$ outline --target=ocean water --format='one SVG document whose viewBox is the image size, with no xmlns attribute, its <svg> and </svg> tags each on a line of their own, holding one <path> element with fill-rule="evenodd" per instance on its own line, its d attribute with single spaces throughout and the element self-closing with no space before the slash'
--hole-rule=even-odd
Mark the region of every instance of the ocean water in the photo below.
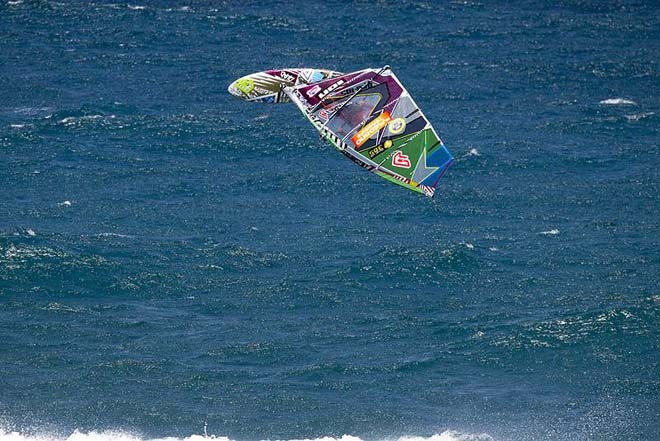
<svg viewBox="0 0 660 441">
<path fill-rule="evenodd" d="M 111 2 L 3 0 L 0 4 L 0 441 L 280 440 L 373 441 L 655 440 L 660 432 L 660 4 L 649 1 L 345 1 Z M 346 71 L 391 64 L 457 159 L 432 200 L 398 187 L 357 167 L 324 142 L 293 106 L 244 103 L 226 94 L 227 84 L 244 74 L 279 67 L 317 67 Z"/>
</svg>

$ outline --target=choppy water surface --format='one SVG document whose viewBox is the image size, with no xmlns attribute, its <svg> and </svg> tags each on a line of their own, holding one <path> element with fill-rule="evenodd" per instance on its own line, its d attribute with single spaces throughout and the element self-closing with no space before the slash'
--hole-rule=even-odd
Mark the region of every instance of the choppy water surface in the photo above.
<svg viewBox="0 0 660 441">
<path fill-rule="evenodd" d="M 306 2 L 290 6 L 275 2 L 64 2 L 18 0 L 0 3 L 0 441 L 145 441 L 169 437 L 193 441 L 205 436 L 251 441 L 331 438 L 345 441 L 568 440 L 650 440 L 658 434 L 660 291 L 659 93 L 660 9 L 651 2 L 412 2 Z M 344 71 L 391 64 L 458 159 L 442 181 L 438 197 L 431 201 L 365 172 L 323 143 L 293 106 L 248 105 L 226 95 L 226 85 L 243 74 L 278 67 L 315 66 Z"/>
</svg>

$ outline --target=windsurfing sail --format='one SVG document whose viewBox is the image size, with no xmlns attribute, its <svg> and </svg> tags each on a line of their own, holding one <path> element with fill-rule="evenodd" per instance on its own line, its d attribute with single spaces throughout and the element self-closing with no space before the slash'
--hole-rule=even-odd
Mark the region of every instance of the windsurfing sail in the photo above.
<svg viewBox="0 0 660 441">
<path fill-rule="evenodd" d="M 342 73 L 321 69 L 299 68 L 292 69 L 278 69 L 259 72 L 244 76 L 233 82 L 228 87 L 228 92 L 232 95 L 246 101 L 269 103 L 279 103 L 288 102 L 289 98 L 282 92 L 282 87 L 309 84 L 321 81 L 325 79 L 343 75 Z"/>
<path fill-rule="evenodd" d="M 367 69 L 331 78 L 312 84 L 284 87 L 283 91 L 298 107 L 324 138 L 349 158 L 361 166 L 392 182 L 433 198 L 440 179 L 452 162 L 453 158 L 432 126 L 389 66 L 378 69 Z"/>
</svg>

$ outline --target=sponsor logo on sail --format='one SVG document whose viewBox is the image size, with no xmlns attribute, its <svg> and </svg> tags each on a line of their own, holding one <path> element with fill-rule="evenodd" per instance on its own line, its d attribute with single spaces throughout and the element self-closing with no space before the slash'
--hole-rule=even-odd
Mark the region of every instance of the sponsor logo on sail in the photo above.
<svg viewBox="0 0 660 441">
<path fill-rule="evenodd" d="M 403 154 L 400 150 L 394 153 L 392 157 L 392 165 L 396 167 L 409 169 L 411 167 L 411 163 L 408 156 Z"/>
<path fill-rule="evenodd" d="M 253 80 L 252 80 L 248 78 L 241 78 L 234 83 L 235 87 L 246 95 L 250 95 L 249 94 L 255 87 Z"/>
<path fill-rule="evenodd" d="M 369 158 L 372 159 L 380 154 L 384 152 L 388 149 L 391 148 L 393 144 L 391 140 L 387 139 L 382 145 L 379 145 L 369 150 L 368 151 Z"/>
<path fill-rule="evenodd" d="M 294 82 L 295 78 L 294 76 L 285 71 L 281 71 L 280 73 L 280 77 L 285 80 L 289 82 Z"/>
<path fill-rule="evenodd" d="M 342 79 L 341 79 L 336 82 L 332 84 L 322 91 L 318 96 L 318 98 L 322 100 L 322 99 L 330 93 L 338 88 L 346 82 Z"/>
<path fill-rule="evenodd" d="M 355 146 L 359 147 L 367 141 L 371 137 L 377 133 L 391 121 L 392 119 L 389 113 L 385 111 L 366 125 L 351 138 Z"/>
<path fill-rule="evenodd" d="M 389 123 L 388 127 L 391 134 L 398 134 L 402 133 L 405 129 L 406 125 L 406 122 L 404 118 L 400 117 L 395 119 L 394 119 Z"/>
<path fill-rule="evenodd" d="M 321 87 L 317 85 L 314 86 L 305 92 L 306 96 L 310 98 L 315 96 L 321 89 Z"/>
</svg>

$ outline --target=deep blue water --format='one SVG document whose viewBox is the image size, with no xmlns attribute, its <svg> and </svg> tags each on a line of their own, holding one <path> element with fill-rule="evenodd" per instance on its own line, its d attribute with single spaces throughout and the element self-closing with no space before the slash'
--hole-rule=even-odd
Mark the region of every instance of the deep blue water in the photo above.
<svg viewBox="0 0 660 441">
<path fill-rule="evenodd" d="M 2 0 L 0 7 L 0 440 L 64 439 L 78 430 L 77 440 L 178 437 L 204 433 L 239 440 L 320 438 L 348 434 L 372 441 L 412 436 L 444 440 L 653 440 L 660 431 L 660 4 L 648 1 L 462 2 L 385 1 L 377 2 L 155 2 L 105 3 Z M 229 82 L 245 74 L 277 67 L 321 67 L 345 72 L 390 64 L 458 159 L 446 175 L 434 200 L 409 192 L 359 168 L 325 144 L 292 105 L 261 105 L 236 101 L 225 92 Z"/>
</svg>

